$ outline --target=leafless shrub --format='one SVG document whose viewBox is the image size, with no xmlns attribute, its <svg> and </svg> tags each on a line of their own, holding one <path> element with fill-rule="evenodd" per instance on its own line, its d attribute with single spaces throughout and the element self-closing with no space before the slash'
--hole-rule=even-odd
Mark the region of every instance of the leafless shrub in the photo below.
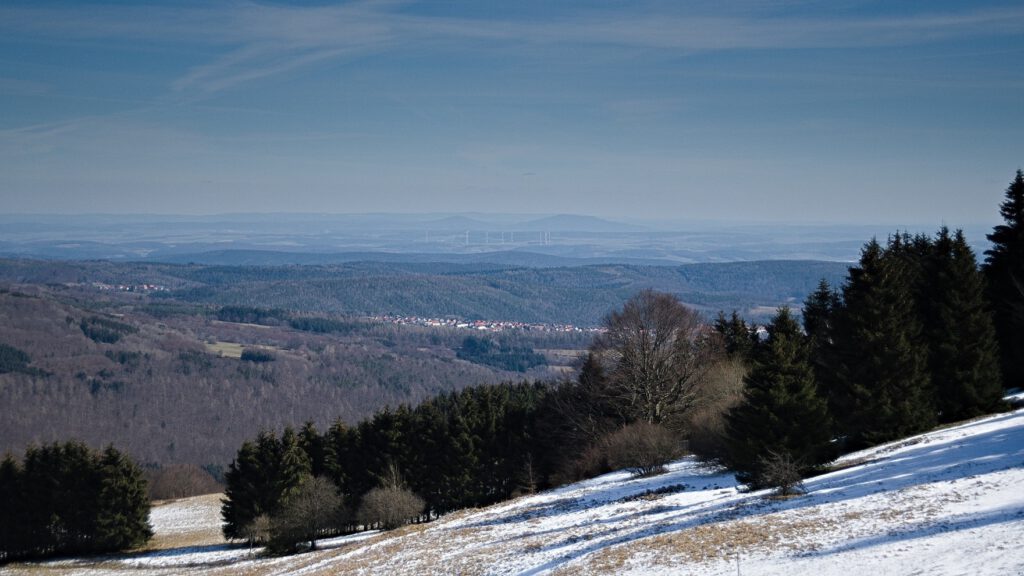
<svg viewBox="0 0 1024 576">
<path fill-rule="evenodd" d="M 243 538 L 248 542 L 250 548 L 256 545 L 263 544 L 269 540 L 271 532 L 271 518 L 265 514 L 261 514 L 255 518 L 247 525 L 243 527 L 242 534 Z"/>
<path fill-rule="evenodd" d="M 295 493 L 285 502 L 280 511 L 271 518 L 269 548 L 274 552 L 290 552 L 307 543 L 310 550 L 316 550 L 316 539 L 338 530 L 339 512 L 342 506 L 342 499 L 333 483 L 328 478 L 317 476 L 303 482 Z"/>
<path fill-rule="evenodd" d="M 664 427 L 646 422 L 637 422 L 626 426 L 606 437 L 603 442 L 609 465 L 614 469 L 628 469 L 636 476 L 649 476 L 663 472 L 666 464 L 681 455 L 681 446 L 678 438 Z"/>
<path fill-rule="evenodd" d="M 762 468 L 757 484 L 761 486 L 776 488 L 776 495 L 786 497 L 804 493 L 801 472 L 801 463 L 798 459 L 794 459 L 788 452 L 782 451 L 778 452 L 769 451 L 767 455 L 759 458 Z"/>
<path fill-rule="evenodd" d="M 726 359 L 718 363 L 710 370 L 705 383 L 699 392 L 699 401 L 687 415 L 682 427 L 686 432 L 688 443 L 686 448 L 703 461 L 714 463 L 721 462 L 727 454 L 726 441 L 725 414 L 734 406 L 742 401 L 744 384 L 743 379 L 747 371 L 741 359 Z"/>
<path fill-rule="evenodd" d="M 172 464 L 148 473 L 149 496 L 151 500 L 162 500 L 183 498 L 220 492 L 223 488 L 208 472 L 193 464 Z"/>
<path fill-rule="evenodd" d="M 405 525 L 422 513 L 425 506 L 424 500 L 405 487 L 392 486 L 373 488 L 363 498 L 357 514 L 358 521 L 365 526 L 379 526 L 384 529 L 392 529 Z"/>
</svg>

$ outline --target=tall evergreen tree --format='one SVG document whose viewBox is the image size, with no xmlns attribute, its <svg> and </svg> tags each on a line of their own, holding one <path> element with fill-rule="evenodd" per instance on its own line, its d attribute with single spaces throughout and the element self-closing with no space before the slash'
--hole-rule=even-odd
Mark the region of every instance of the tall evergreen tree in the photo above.
<svg viewBox="0 0 1024 576">
<path fill-rule="evenodd" d="M 724 312 L 720 311 L 714 323 L 715 330 L 722 338 L 727 355 L 731 358 L 738 358 L 744 361 L 749 359 L 757 342 L 757 334 L 744 320 L 735 309 L 727 319 Z"/>
<path fill-rule="evenodd" d="M 302 483 L 311 477 L 311 465 L 310 458 L 300 444 L 298 436 L 291 427 L 286 427 L 280 440 L 281 454 L 278 464 L 277 485 L 277 505 L 289 498 L 298 491 Z"/>
<path fill-rule="evenodd" d="M 26 512 L 22 495 L 22 470 L 11 454 L 7 454 L 0 464 L 0 565 L 11 559 L 21 556 L 28 547 L 24 533 Z"/>
<path fill-rule="evenodd" d="M 307 421 L 299 431 L 298 440 L 300 446 L 307 455 L 310 465 L 310 472 L 313 477 L 318 477 L 326 474 L 327 459 L 326 446 L 325 444 L 326 438 L 318 433 L 313 422 Z"/>
<path fill-rule="evenodd" d="M 328 430 L 324 438 L 324 462 L 325 472 L 339 488 L 343 494 L 352 494 L 349 478 L 349 469 L 353 464 L 353 454 L 355 450 L 355 430 L 349 428 L 340 418 L 334 422 Z"/>
<path fill-rule="evenodd" d="M 221 514 L 223 522 L 222 531 L 226 539 L 240 539 L 246 536 L 248 528 L 257 517 L 268 512 L 261 505 L 262 490 L 267 488 L 258 481 L 263 474 L 257 454 L 256 446 L 251 441 L 245 441 L 239 449 L 234 460 L 230 463 L 224 477 L 225 481 L 225 496 L 222 502 Z"/>
<path fill-rule="evenodd" d="M 1002 391 L 995 334 L 985 300 L 984 281 L 973 253 L 959 229 L 952 236 L 944 226 L 936 236 L 931 255 L 926 264 L 928 283 L 919 299 L 924 309 L 923 319 L 929 348 L 929 364 L 940 420 L 944 422 L 956 421 L 993 411 L 1000 405 Z"/>
<path fill-rule="evenodd" d="M 1007 189 L 1000 211 L 1005 223 L 995 227 L 992 233 L 987 236 L 993 247 L 986 251 L 984 271 L 988 281 L 988 295 L 992 308 L 994 324 L 1001 356 L 1001 367 L 1004 385 L 1008 387 L 1024 387 L 1024 313 L 1024 172 L 1018 170 L 1015 178 Z"/>
<path fill-rule="evenodd" d="M 902 241 L 896 236 L 885 251 L 875 239 L 864 247 L 858 268 L 851 268 L 848 281 L 843 290 L 844 308 L 838 319 L 834 337 L 838 356 L 836 360 L 836 383 L 832 408 L 841 432 L 852 446 L 870 445 L 918 432 L 935 424 L 935 412 L 927 363 L 927 349 L 922 340 L 922 330 L 915 304 L 913 286 L 915 277 L 907 273 Z"/>
<path fill-rule="evenodd" d="M 809 338 L 812 347 L 818 347 L 832 342 L 835 315 L 840 307 L 840 299 L 838 294 L 830 285 L 827 280 L 823 278 L 814 292 L 808 296 L 804 303 L 802 314 L 803 327 L 806 334 Z"/>
<path fill-rule="evenodd" d="M 755 487 L 765 486 L 764 471 L 770 454 L 784 454 L 793 459 L 804 474 L 832 459 L 826 402 L 818 395 L 810 360 L 808 344 L 797 323 L 787 308 L 782 308 L 768 325 L 768 339 L 758 352 L 754 366 L 745 380 L 744 401 L 728 413 L 727 430 L 730 467 L 735 470 L 739 481 Z"/>
<path fill-rule="evenodd" d="M 830 413 L 834 411 L 839 400 L 837 396 L 836 372 L 837 356 L 835 346 L 835 329 L 838 315 L 842 312 L 842 302 L 839 295 L 825 279 L 821 279 L 817 289 L 805 299 L 802 314 L 803 327 L 808 339 L 809 352 L 820 396 L 827 401 Z"/>
<path fill-rule="evenodd" d="M 20 557 L 115 551 L 142 545 L 152 534 L 148 526 L 149 505 L 146 485 L 137 466 L 112 448 L 100 455 L 78 441 L 27 448 L 22 468 L 9 456 L 0 467 L 0 562 Z"/>
<path fill-rule="evenodd" d="M 99 551 L 111 551 L 134 548 L 140 546 L 154 536 L 149 521 L 150 506 L 146 482 L 138 466 L 110 445 L 103 453 L 99 461 L 101 479 L 100 484 L 98 514 L 96 521 L 95 540 L 94 548 Z"/>
</svg>

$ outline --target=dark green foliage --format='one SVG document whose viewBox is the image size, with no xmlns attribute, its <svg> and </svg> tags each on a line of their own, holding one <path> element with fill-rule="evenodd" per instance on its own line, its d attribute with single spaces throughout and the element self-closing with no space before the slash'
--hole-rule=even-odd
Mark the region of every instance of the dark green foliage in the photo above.
<svg viewBox="0 0 1024 576">
<path fill-rule="evenodd" d="M 822 278 L 817 289 L 805 300 L 802 312 L 802 317 L 804 332 L 809 337 L 812 351 L 821 351 L 832 344 L 836 313 L 841 307 L 841 300 L 839 294 L 833 290 L 828 281 Z"/>
<path fill-rule="evenodd" d="M 819 394 L 834 409 L 839 405 L 838 388 L 834 369 L 838 362 L 835 342 L 835 333 L 838 315 L 842 309 L 842 301 L 839 294 L 832 288 L 826 280 L 822 279 L 819 284 L 818 289 L 805 300 L 802 312 L 804 332 L 808 338 L 812 367 L 815 373 Z"/>
<path fill-rule="evenodd" d="M 1024 305 L 1024 172 L 1018 170 L 1014 179 L 1006 190 L 1005 199 L 999 209 L 1005 223 L 995 227 L 992 233 L 986 236 L 993 246 L 986 253 L 984 272 L 988 282 L 988 297 L 992 308 L 994 324 L 1001 356 L 1001 367 L 1004 385 L 1008 387 L 1024 387 Z"/>
<path fill-rule="evenodd" d="M 26 530 L 25 522 L 27 518 L 26 502 L 23 496 L 23 476 L 20 466 L 9 453 L 0 464 L 0 565 L 19 556 L 24 555 L 32 548 Z"/>
<path fill-rule="evenodd" d="M 266 350 L 255 348 L 247 348 L 242 351 L 240 358 L 243 361 L 258 363 L 262 363 L 271 362 L 275 360 L 274 354 Z"/>
<path fill-rule="evenodd" d="M 246 531 L 256 518 L 265 512 L 264 508 L 273 508 L 263 504 L 268 498 L 271 484 L 263 479 L 267 475 L 258 459 L 256 447 L 253 443 L 246 441 L 240 448 L 235 459 L 229 466 L 225 476 L 225 495 L 221 511 L 224 537 L 228 539 L 242 539 L 248 536 Z"/>
<path fill-rule="evenodd" d="M 138 352 L 125 351 L 121 350 L 116 351 L 112 350 L 107 350 L 103 354 L 112 361 L 125 366 L 133 367 L 138 365 L 142 357 L 142 353 Z"/>
<path fill-rule="evenodd" d="M 228 540 L 244 538 L 246 529 L 258 516 L 276 514 L 287 495 L 295 491 L 309 471 L 308 460 L 301 452 L 293 431 L 287 428 L 281 439 L 268 432 L 261 433 L 254 442 L 245 442 L 225 474 L 225 497 L 222 509 L 223 533 Z"/>
<path fill-rule="evenodd" d="M 908 264 L 909 247 L 896 235 L 885 250 L 875 239 L 866 244 L 858 267 L 851 268 L 849 280 L 844 288 L 844 308 L 838 316 L 834 339 L 837 355 L 835 359 L 836 384 L 830 395 L 831 409 L 839 425 L 839 431 L 851 446 L 874 444 L 922 431 L 935 423 L 935 409 L 927 363 L 928 353 L 915 296 L 918 266 Z"/>
<path fill-rule="evenodd" d="M 492 339 L 485 337 L 476 337 L 471 335 L 464 338 L 460 347 L 457 352 L 457 358 L 509 371 L 522 372 L 534 367 L 546 364 L 546 360 L 544 356 L 535 352 L 530 348 Z"/>
<path fill-rule="evenodd" d="M 935 240 L 931 255 L 925 265 L 927 281 L 922 287 L 923 295 L 919 300 L 923 308 L 924 329 L 929 348 L 929 365 L 940 421 L 951 422 L 991 412 L 997 409 L 1001 402 L 1002 391 L 998 351 L 990 314 L 986 307 L 984 280 L 974 256 L 961 231 L 957 231 L 951 236 L 947 228 L 942 228 Z"/>
<path fill-rule="evenodd" d="M 756 333 L 734 309 L 728 319 L 723 312 L 719 312 L 714 324 L 715 330 L 722 338 L 727 355 L 731 358 L 736 358 L 746 361 L 751 355 L 758 342 Z"/>
<path fill-rule="evenodd" d="M 938 421 L 950 422 L 997 410 L 1000 406 L 1001 387 L 993 329 L 986 310 L 984 280 L 962 232 L 943 229 L 933 238 L 895 234 L 884 248 L 874 240 L 865 247 L 859 266 L 851 270 L 841 301 L 824 285 L 806 301 L 805 321 L 820 385 L 839 424 L 838 433 L 853 447 L 881 442 L 925 430 Z"/>
<path fill-rule="evenodd" d="M 755 365 L 747 376 L 743 402 L 727 414 L 728 464 L 736 473 L 738 480 L 753 487 L 765 487 L 775 481 L 767 476 L 771 454 L 785 454 L 798 464 L 799 474 L 808 474 L 834 457 L 830 447 L 830 438 L 826 403 L 818 394 L 812 367 L 808 342 L 789 310 L 784 308 L 780 310 L 767 327 L 769 336 L 755 357 Z"/>
<path fill-rule="evenodd" d="M 16 372 L 34 375 L 41 375 L 45 372 L 28 366 L 31 361 L 29 354 L 15 347 L 4 344 L 0 344 L 0 374 Z"/>
<path fill-rule="evenodd" d="M 113 550 L 129 549 L 140 546 L 149 540 L 153 534 L 148 521 L 150 507 L 147 492 L 147 487 L 139 467 L 112 447 L 108 447 L 103 453 L 99 463 L 101 467 L 101 475 L 98 512 L 95 537 L 102 549 Z"/>
<path fill-rule="evenodd" d="M 135 333 L 139 330 L 132 325 L 106 318 L 95 316 L 81 319 L 79 326 L 83 333 L 89 338 L 96 342 L 111 344 L 118 342 L 123 336 Z"/>
<path fill-rule="evenodd" d="M 331 333 L 344 335 L 353 333 L 362 325 L 358 322 L 347 320 L 341 320 L 332 318 L 303 316 L 289 319 L 288 325 L 297 330 L 318 333 Z"/>
<path fill-rule="evenodd" d="M 278 309 L 271 309 L 248 306 L 234 305 L 221 307 L 216 314 L 217 319 L 224 322 L 244 323 L 264 325 L 278 325 L 288 321 L 289 315 L 286 311 Z"/>
<path fill-rule="evenodd" d="M 224 534 L 229 538 L 246 538 L 246 528 L 264 513 L 273 518 L 309 475 L 312 466 L 320 466 L 355 511 L 364 495 L 377 488 L 394 484 L 395 475 L 405 478 L 403 485 L 423 499 L 427 515 L 435 515 L 466 507 L 491 504 L 521 492 L 547 485 L 551 469 L 542 465 L 544 450 L 557 450 L 537 434 L 539 416 L 550 389 L 545 384 L 520 384 L 477 387 L 438 396 L 414 408 L 385 409 L 352 429 L 337 421 L 322 437 L 309 425 L 297 435 L 287 429 L 280 439 L 265 432 L 254 442 L 245 442 L 226 474 L 227 489 L 222 514 L 225 521 Z"/>
<path fill-rule="evenodd" d="M 140 469 L 130 460 L 111 447 L 99 454 L 76 442 L 28 448 L 21 468 L 10 456 L 0 466 L 0 526 L 0 562 L 21 558 L 53 555 L 109 552 L 136 547 L 146 542 L 153 535 L 148 523 L 149 506 L 146 484 Z"/>
</svg>

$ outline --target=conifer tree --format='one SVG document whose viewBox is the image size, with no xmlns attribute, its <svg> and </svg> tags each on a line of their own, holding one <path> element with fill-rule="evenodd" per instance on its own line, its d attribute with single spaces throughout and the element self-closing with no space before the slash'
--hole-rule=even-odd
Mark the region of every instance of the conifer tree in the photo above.
<svg viewBox="0 0 1024 576">
<path fill-rule="evenodd" d="M 325 472 L 339 488 L 343 494 L 351 494 L 349 478 L 349 467 L 351 466 L 355 447 L 355 431 L 347 426 L 340 418 L 334 422 L 328 430 L 324 438 L 324 462 Z"/>
<path fill-rule="evenodd" d="M 839 316 L 834 336 L 836 352 L 836 386 L 833 392 L 833 413 L 843 434 L 851 447 L 874 444 L 918 432 L 935 424 L 935 412 L 927 363 L 927 348 L 922 339 L 922 330 L 915 304 L 913 285 L 915 277 L 907 272 L 902 239 L 894 237 L 885 251 L 875 239 L 863 248 L 859 266 L 851 269 L 843 294 L 844 308 Z"/>
<path fill-rule="evenodd" d="M 286 427 L 282 435 L 280 443 L 281 451 L 276 482 L 276 488 L 277 496 L 274 509 L 297 492 L 302 484 L 311 476 L 311 467 L 310 458 L 300 445 L 298 436 L 291 427 Z"/>
<path fill-rule="evenodd" d="M 842 312 L 842 303 L 839 295 L 823 277 L 815 291 L 806 298 L 802 312 L 803 327 L 808 339 L 809 352 L 820 396 L 827 402 L 830 414 L 834 412 L 840 403 L 841 395 L 837 394 L 836 374 L 837 356 L 835 346 L 835 335 L 837 316 Z"/>
<path fill-rule="evenodd" d="M 312 476 L 318 477 L 326 474 L 326 454 L 325 437 L 319 434 L 313 422 L 307 421 L 303 426 L 299 432 L 298 441 L 300 446 L 306 454 L 310 464 L 310 471 Z"/>
<path fill-rule="evenodd" d="M 105 449 L 99 462 L 101 475 L 98 512 L 94 536 L 95 540 L 94 548 L 99 551 L 111 551 L 135 548 L 147 542 L 153 535 L 149 522 L 150 503 L 148 498 L 146 482 L 138 466 L 111 446 Z"/>
<path fill-rule="evenodd" d="M 238 539 L 246 537 L 248 528 L 258 516 L 266 512 L 261 505 L 261 491 L 267 487 L 261 485 L 259 479 L 263 473 L 260 466 L 255 445 L 249 441 L 245 441 L 239 449 L 235 459 L 230 463 L 225 475 L 225 497 L 222 503 L 221 515 L 223 522 L 222 531 L 226 539 Z"/>
<path fill-rule="evenodd" d="M 802 318 L 804 330 L 810 341 L 812 348 L 820 348 L 832 342 L 835 316 L 841 305 L 839 295 L 830 285 L 826 279 L 822 278 L 816 290 L 808 296 L 804 303 Z"/>
<path fill-rule="evenodd" d="M 988 294 L 1001 356 L 1002 383 L 1007 387 L 1024 387 L 1024 305 L 1024 172 L 1018 170 L 1015 178 L 1006 191 L 1004 200 L 999 209 L 1005 223 L 997 226 L 987 237 L 992 244 L 991 249 L 987 250 L 984 270 L 988 283 Z"/>
<path fill-rule="evenodd" d="M 960 229 L 952 235 L 944 226 L 938 233 L 927 266 L 928 286 L 919 298 L 924 308 L 923 318 L 929 347 L 929 364 L 940 421 L 951 422 L 994 411 L 1001 401 L 1002 390 L 994 330 L 986 305 L 983 276 L 978 269 L 976 260 Z"/>
<path fill-rule="evenodd" d="M 808 343 L 787 307 L 779 310 L 768 326 L 769 337 L 757 354 L 754 366 L 745 380 L 744 401 L 729 412 L 727 418 L 728 460 L 739 481 L 757 488 L 766 485 L 765 468 L 771 454 L 786 454 L 796 463 L 801 473 L 806 474 L 832 459 L 826 402 L 818 395 L 810 360 Z"/>
<path fill-rule="evenodd" d="M 9 456 L 0 467 L 0 562 L 20 557 L 113 551 L 139 546 L 152 535 L 148 525 L 149 504 L 146 484 L 137 465 L 111 447 L 100 455 L 78 441 L 27 448 L 22 468 Z"/>
<path fill-rule="evenodd" d="M 25 526 L 25 513 L 22 489 L 22 470 L 11 454 L 7 454 L 0 464 L 0 564 L 22 555 L 27 547 L 23 530 Z"/>
<path fill-rule="evenodd" d="M 750 328 L 737 311 L 733 310 L 729 318 L 725 316 L 724 312 L 720 311 L 714 323 L 714 328 L 723 339 L 725 351 L 730 358 L 737 358 L 744 361 L 749 359 L 757 342 L 756 332 Z"/>
</svg>

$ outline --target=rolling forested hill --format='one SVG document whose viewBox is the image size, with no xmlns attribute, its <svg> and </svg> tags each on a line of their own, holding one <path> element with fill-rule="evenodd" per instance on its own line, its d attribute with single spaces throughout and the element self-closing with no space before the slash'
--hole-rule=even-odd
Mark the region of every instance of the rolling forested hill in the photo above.
<svg viewBox="0 0 1024 576">
<path fill-rule="evenodd" d="M 823 277 L 838 286 L 847 272 L 847 263 L 812 261 L 770 261 L 664 266 L 609 265 L 553 268 L 529 268 L 492 264 L 412 263 L 361 262 L 333 265 L 287 266 L 235 266 L 92 262 L 43 262 L 31 260 L 0 260 L 0 281 L 40 283 L 100 283 L 130 285 L 153 284 L 168 288 L 160 298 L 201 304 L 265 306 L 301 311 L 356 315 L 390 314 L 572 324 L 584 326 L 596 326 L 604 315 L 641 289 L 650 288 L 676 294 L 681 300 L 707 314 L 736 309 L 755 319 L 765 317 L 781 304 L 797 307 Z"/>
<path fill-rule="evenodd" d="M 667 267 L 615 265 L 557 268 L 522 268 L 496 264 L 418 263 L 360 263 L 307 266 L 227 266 L 77 261 L 0 260 L 0 414 L 0 451 L 24 449 L 27 444 L 77 438 L 97 446 L 112 442 L 143 462 L 224 465 L 243 441 L 261 430 L 310 420 L 323 428 L 338 417 L 352 423 L 385 406 L 416 402 L 442 391 L 509 380 L 560 378 L 571 372 L 573 361 L 589 342 L 592 333 L 519 329 L 494 332 L 389 324 L 378 317 L 391 315 L 591 326 L 644 287 L 671 292 L 708 315 L 736 308 L 755 320 L 783 304 L 798 306 L 822 276 L 837 284 L 847 269 L 843 263 L 776 261 Z"/>
</svg>

